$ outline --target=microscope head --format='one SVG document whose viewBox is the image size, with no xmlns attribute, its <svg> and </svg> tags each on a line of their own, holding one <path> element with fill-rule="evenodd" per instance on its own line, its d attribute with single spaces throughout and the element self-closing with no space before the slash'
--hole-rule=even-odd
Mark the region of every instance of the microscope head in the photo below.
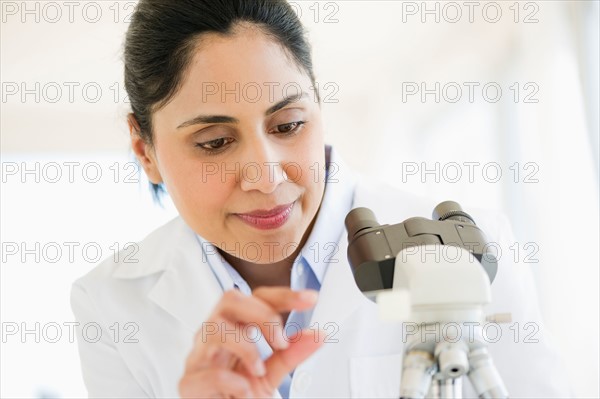
<svg viewBox="0 0 600 399">
<path fill-rule="evenodd" d="M 434 208 L 432 220 L 416 216 L 394 225 L 380 225 L 372 211 L 367 208 L 355 208 L 346 215 L 345 223 L 348 233 L 348 258 L 353 270 L 355 280 L 360 290 L 368 296 L 368 292 L 376 292 L 393 288 L 396 257 L 403 251 L 418 250 L 414 247 L 431 248 L 431 245 L 439 246 L 440 250 L 445 246 L 454 246 L 468 250 L 481 264 L 491 283 L 495 278 L 497 270 L 497 260 L 494 254 L 490 252 L 488 242 L 484 234 L 476 225 L 472 217 L 462 210 L 458 203 L 446 200 Z"/>
</svg>

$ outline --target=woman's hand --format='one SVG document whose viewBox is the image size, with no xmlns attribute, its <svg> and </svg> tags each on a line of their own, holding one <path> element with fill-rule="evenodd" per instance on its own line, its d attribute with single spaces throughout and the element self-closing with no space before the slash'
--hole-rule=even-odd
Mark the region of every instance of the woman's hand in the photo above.
<svg viewBox="0 0 600 399">
<path fill-rule="evenodd" d="M 321 346 L 324 336 L 320 331 L 304 330 L 285 340 L 283 332 L 284 323 L 279 313 L 312 308 L 316 304 L 317 293 L 311 290 L 295 291 L 285 287 L 262 287 L 254 290 L 252 296 L 247 296 L 236 290 L 227 291 L 220 300 L 212 314 L 197 333 L 194 347 L 187 359 L 184 374 L 179 383 L 179 393 L 182 398 L 201 397 L 271 397 L 286 375 Z M 273 349 L 273 355 L 265 361 L 261 360 L 257 346 L 257 327 Z"/>
</svg>

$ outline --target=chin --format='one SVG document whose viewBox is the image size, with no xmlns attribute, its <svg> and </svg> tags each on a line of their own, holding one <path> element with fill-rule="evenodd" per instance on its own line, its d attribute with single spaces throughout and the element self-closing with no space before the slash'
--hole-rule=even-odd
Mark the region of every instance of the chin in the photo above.
<svg viewBox="0 0 600 399">
<path fill-rule="evenodd" d="M 264 240 L 264 242 L 261 246 L 261 258 L 253 261 L 256 263 L 267 264 L 282 261 L 290 257 L 298 250 L 301 239 L 296 237 L 295 235 L 283 236 L 281 234 L 275 234 L 273 240 Z M 251 261 L 253 260 L 249 259 L 247 260 Z"/>
</svg>

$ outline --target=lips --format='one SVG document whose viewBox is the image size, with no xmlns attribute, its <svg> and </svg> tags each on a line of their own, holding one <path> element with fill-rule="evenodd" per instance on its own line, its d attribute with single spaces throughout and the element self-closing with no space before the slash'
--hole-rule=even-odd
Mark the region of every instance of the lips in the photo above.
<svg viewBox="0 0 600 399">
<path fill-rule="evenodd" d="M 261 209 L 254 210 L 250 212 L 233 214 L 242 221 L 251 226 L 260 229 L 274 229 L 280 227 L 285 224 L 291 214 L 294 207 L 295 201 L 291 203 L 278 206 L 269 210 Z"/>
</svg>

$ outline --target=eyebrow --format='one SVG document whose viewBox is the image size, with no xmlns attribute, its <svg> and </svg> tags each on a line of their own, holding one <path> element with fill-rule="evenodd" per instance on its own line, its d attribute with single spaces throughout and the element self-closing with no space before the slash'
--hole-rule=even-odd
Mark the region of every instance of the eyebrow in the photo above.
<svg viewBox="0 0 600 399">
<path fill-rule="evenodd" d="M 198 124 L 225 123 L 239 123 L 238 119 L 234 117 L 223 115 L 199 115 L 179 125 L 176 129 L 180 129 Z M 300 92 L 286 97 L 266 110 L 265 115 L 268 116 L 276 112 L 290 104 L 308 96 L 308 94 L 304 92 Z"/>
</svg>

